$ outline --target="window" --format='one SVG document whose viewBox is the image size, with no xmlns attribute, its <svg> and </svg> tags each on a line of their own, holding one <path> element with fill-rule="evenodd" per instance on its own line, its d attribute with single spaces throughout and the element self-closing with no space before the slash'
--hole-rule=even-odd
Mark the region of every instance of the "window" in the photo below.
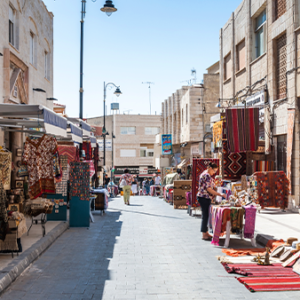
<svg viewBox="0 0 300 300">
<path fill-rule="evenodd" d="M 255 58 L 257 58 L 263 54 L 265 53 L 266 49 L 266 40 L 265 42 L 266 36 L 266 10 L 264 10 L 255 20 Z"/>
<path fill-rule="evenodd" d="M 135 149 L 131 150 L 129 150 L 121 149 L 120 152 L 120 157 L 136 157 L 136 151 Z"/>
<path fill-rule="evenodd" d="M 231 53 L 229 53 L 224 59 L 224 80 L 228 80 L 227 79 L 231 78 L 232 65 L 231 58 Z"/>
<path fill-rule="evenodd" d="M 188 104 L 186 104 L 186 124 L 188 124 Z"/>
<path fill-rule="evenodd" d="M 237 71 L 244 69 L 246 67 L 245 54 L 245 40 L 243 41 L 237 45 L 236 54 L 237 52 L 236 59 L 237 59 L 236 68 Z"/>
<path fill-rule="evenodd" d="M 152 150 L 147 150 L 147 157 L 153 157 L 154 155 L 154 151 Z"/>
<path fill-rule="evenodd" d="M 276 83 L 277 95 L 277 99 L 282 99 L 286 98 L 287 94 L 287 73 L 286 75 L 287 69 L 287 40 L 286 33 L 279 37 L 276 41 L 276 46 L 277 50 L 276 57 Z"/>
<path fill-rule="evenodd" d="M 136 133 L 136 127 L 121 127 L 121 134 L 126 135 L 135 135 Z"/>
<path fill-rule="evenodd" d="M 45 66 L 44 65 L 45 73 L 45 78 L 49 80 L 50 80 L 50 76 L 49 61 L 50 56 L 49 54 L 46 50 L 45 52 L 45 58 L 44 56 L 45 60 L 44 62 Z"/>
<path fill-rule="evenodd" d="M 275 17 L 274 19 L 276 20 L 283 15 L 286 11 L 286 0 L 275 0 L 274 3 L 275 13 Z"/>
<path fill-rule="evenodd" d="M 147 155 L 147 150 L 145 149 L 140 149 L 140 157 L 146 157 Z"/>
<path fill-rule="evenodd" d="M 30 33 L 30 62 L 33 66 L 35 62 L 34 57 L 35 53 L 34 49 L 35 50 L 34 48 L 35 36 L 31 31 Z"/>
<path fill-rule="evenodd" d="M 15 11 L 10 5 L 9 7 L 9 43 L 14 46 L 15 44 Z"/>
<path fill-rule="evenodd" d="M 145 127 L 145 134 L 148 135 L 155 135 L 160 133 L 160 128 L 158 127 Z"/>
</svg>

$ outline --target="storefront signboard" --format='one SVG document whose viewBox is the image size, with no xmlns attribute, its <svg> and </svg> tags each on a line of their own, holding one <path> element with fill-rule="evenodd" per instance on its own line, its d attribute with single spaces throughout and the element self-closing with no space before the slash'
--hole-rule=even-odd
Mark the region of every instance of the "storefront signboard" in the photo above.
<svg viewBox="0 0 300 300">
<path fill-rule="evenodd" d="M 106 139 L 105 143 L 106 145 L 105 150 L 108 151 L 112 151 L 112 140 L 110 139 Z M 104 151 L 103 144 L 103 140 L 98 140 L 99 150 L 100 151 Z"/>
<path fill-rule="evenodd" d="M 163 134 L 162 137 L 162 155 L 171 155 L 172 153 L 172 135 L 170 134 Z"/>
</svg>

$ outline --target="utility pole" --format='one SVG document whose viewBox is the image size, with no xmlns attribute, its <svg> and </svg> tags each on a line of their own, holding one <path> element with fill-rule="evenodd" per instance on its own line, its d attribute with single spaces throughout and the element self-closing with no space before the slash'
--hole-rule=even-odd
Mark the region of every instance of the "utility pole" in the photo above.
<svg viewBox="0 0 300 300">
<path fill-rule="evenodd" d="M 152 82 L 142 82 L 142 84 L 147 84 L 149 89 L 149 97 L 150 111 L 150 116 L 151 114 L 151 84 L 155 84 Z"/>
</svg>

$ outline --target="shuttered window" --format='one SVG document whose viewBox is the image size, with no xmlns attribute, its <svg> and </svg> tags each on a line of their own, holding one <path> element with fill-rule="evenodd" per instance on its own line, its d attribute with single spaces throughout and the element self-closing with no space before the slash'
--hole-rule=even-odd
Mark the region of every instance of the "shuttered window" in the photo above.
<svg viewBox="0 0 300 300">
<path fill-rule="evenodd" d="M 276 20 L 286 12 L 286 0 L 276 0 L 274 1 L 275 9 L 275 17 L 274 19 Z"/>
<path fill-rule="evenodd" d="M 245 54 L 246 56 L 245 44 L 245 40 L 243 41 L 237 45 L 237 71 L 241 70 L 246 67 L 246 61 Z"/>
<path fill-rule="evenodd" d="M 287 53 L 286 38 L 286 34 L 284 34 L 284 35 L 277 39 L 276 44 L 277 44 L 276 63 L 276 75 L 277 95 L 277 99 L 281 99 L 286 98 L 287 78 L 286 79 L 287 63 Z"/>
<path fill-rule="evenodd" d="M 224 59 L 224 80 L 226 80 L 230 78 L 231 78 L 232 64 L 231 57 L 231 53 L 229 53 Z"/>
</svg>

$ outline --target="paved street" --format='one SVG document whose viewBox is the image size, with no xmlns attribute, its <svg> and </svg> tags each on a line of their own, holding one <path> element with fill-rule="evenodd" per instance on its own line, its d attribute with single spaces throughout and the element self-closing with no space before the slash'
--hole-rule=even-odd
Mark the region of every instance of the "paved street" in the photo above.
<svg viewBox="0 0 300 300">
<path fill-rule="evenodd" d="M 85 228 L 69 230 L 64 234 L 29 268 L 11 286 L 1 297 L 1 300 L 12 299 L 51 299 L 55 300 L 66 299 L 207 299 L 299 299 L 300 292 L 260 293 L 251 293 L 232 276 L 227 274 L 215 257 L 221 254 L 220 248 L 214 247 L 209 243 L 201 240 L 199 231 L 201 219 L 189 217 L 185 210 L 175 210 L 161 199 L 149 197 L 135 197 L 131 199 L 132 206 L 125 206 L 120 198 L 113 199 L 110 203 L 110 208 L 105 216 L 95 215 L 95 221 L 89 230 Z M 245 242 L 236 240 L 230 245 L 234 246 L 241 242 L 240 246 L 245 246 Z M 299 218 L 297 214 L 292 216 Z"/>
</svg>

